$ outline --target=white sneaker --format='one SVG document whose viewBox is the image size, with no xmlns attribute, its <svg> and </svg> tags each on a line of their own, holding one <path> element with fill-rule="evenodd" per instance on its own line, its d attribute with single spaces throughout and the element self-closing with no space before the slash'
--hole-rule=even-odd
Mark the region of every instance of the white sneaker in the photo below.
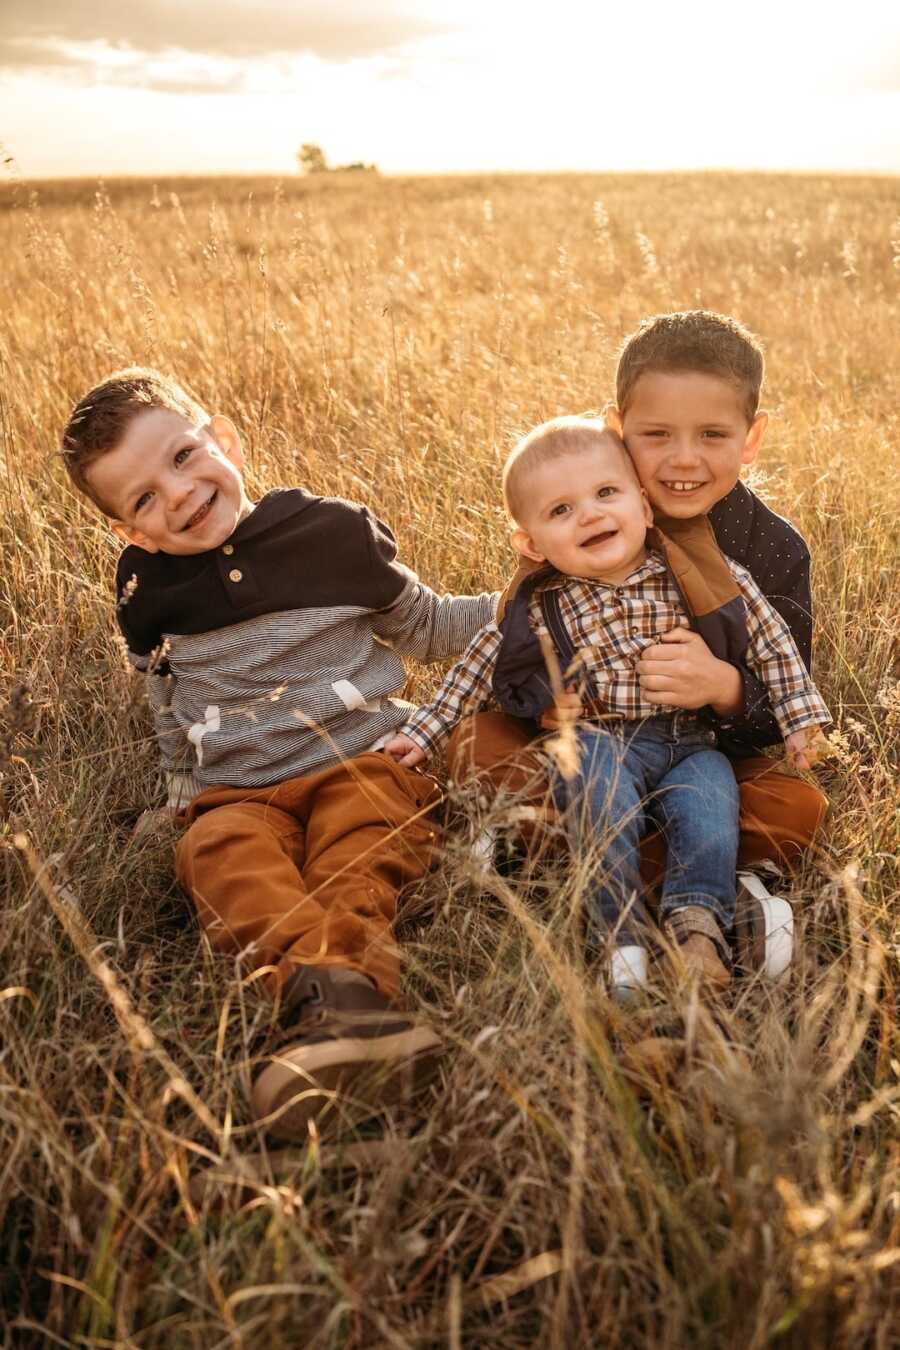
<svg viewBox="0 0 900 1350">
<path fill-rule="evenodd" d="M 635 1005 L 640 999 L 647 986 L 648 980 L 648 962 L 646 949 L 638 946 L 620 946 L 613 950 L 610 960 L 608 976 L 610 998 L 620 1006 L 627 1007 Z"/>
<path fill-rule="evenodd" d="M 793 913 L 790 904 L 783 897 L 771 895 L 760 877 L 754 873 L 742 872 L 737 874 L 737 892 L 734 929 L 735 935 L 735 960 L 737 965 L 748 973 L 761 973 L 776 981 L 784 977 L 790 966 L 793 953 Z"/>
</svg>

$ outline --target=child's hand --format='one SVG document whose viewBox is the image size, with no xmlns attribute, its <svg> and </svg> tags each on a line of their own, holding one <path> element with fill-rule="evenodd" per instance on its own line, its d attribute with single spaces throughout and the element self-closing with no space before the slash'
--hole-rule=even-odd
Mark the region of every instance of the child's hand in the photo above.
<svg viewBox="0 0 900 1350">
<path fill-rule="evenodd" d="M 568 725 L 576 721 L 581 717 L 583 710 L 582 698 L 577 692 L 564 691 L 555 696 L 554 704 L 545 710 L 540 719 L 541 727 L 548 730 L 559 731 L 563 726 Z"/>
<path fill-rule="evenodd" d="M 426 760 L 426 753 L 409 737 L 403 734 L 397 734 L 386 741 L 383 747 L 383 751 L 397 761 L 401 767 L 414 767 Z"/>
<path fill-rule="evenodd" d="M 659 642 L 645 649 L 636 665 L 643 697 L 652 704 L 685 709 L 696 709 L 709 705 L 718 716 L 729 716 L 740 708 L 741 680 L 737 668 L 715 657 L 701 636 L 688 629 L 679 627 L 661 635 Z"/>
<path fill-rule="evenodd" d="M 811 769 L 818 761 L 830 753 L 831 748 L 821 729 L 817 727 L 810 727 L 791 733 L 785 739 L 785 750 L 787 759 L 791 766 L 799 770 Z"/>
</svg>

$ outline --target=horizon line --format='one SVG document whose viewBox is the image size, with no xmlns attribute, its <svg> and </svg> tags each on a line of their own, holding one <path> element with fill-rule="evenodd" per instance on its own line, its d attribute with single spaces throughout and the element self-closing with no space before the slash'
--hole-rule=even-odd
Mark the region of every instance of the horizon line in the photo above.
<svg viewBox="0 0 900 1350">
<path fill-rule="evenodd" d="M 130 172 L 93 170 L 71 174 L 22 172 L 12 156 L 13 163 L 1 178 L 6 185 L 40 182 L 65 182 L 132 181 L 149 183 L 162 179 L 180 179 L 196 181 L 241 178 L 261 180 L 288 180 L 300 182 L 328 182 L 375 178 L 385 180 L 417 178 L 552 177 L 576 177 L 681 176 L 696 175 L 837 177 L 859 178 L 863 177 L 892 179 L 900 177 L 900 168 L 835 166 L 805 168 L 790 166 L 768 167 L 764 166 L 744 167 L 703 165 L 656 168 L 607 169 L 591 168 L 502 168 L 386 171 L 344 171 L 333 169 L 313 174 L 305 174 L 295 170 L 261 172 L 238 168 L 205 173 L 195 173 L 185 170 Z"/>
</svg>

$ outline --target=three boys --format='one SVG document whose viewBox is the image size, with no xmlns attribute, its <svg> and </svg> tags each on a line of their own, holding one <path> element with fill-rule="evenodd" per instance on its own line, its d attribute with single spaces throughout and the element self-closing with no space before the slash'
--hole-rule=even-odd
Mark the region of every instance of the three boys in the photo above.
<svg viewBox="0 0 900 1350">
<path fill-rule="evenodd" d="M 70 473 L 128 543 L 118 569 L 119 619 L 136 667 L 147 671 L 173 806 L 190 801 L 176 865 L 214 944 L 268 970 L 288 1024 L 288 1048 L 273 1057 L 254 1085 L 254 1114 L 284 1136 L 302 1135 L 327 1092 L 358 1083 L 372 1064 L 397 1070 L 430 1061 L 439 1049 L 436 1035 L 403 1013 L 398 1001 L 399 961 L 389 933 L 399 891 L 434 859 L 436 784 L 376 750 L 403 723 L 406 711 L 389 697 L 402 683 L 402 666 L 384 642 L 424 660 L 456 655 L 493 614 L 494 596 L 439 599 L 397 562 L 393 536 L 363 508 L 289 489 L 270 493 L 254 507 L 243 488 L 240 437 L 225 417 L 209 418 L 180 387 L 151 372 L 131 371 L 110 378 L 79 402 L 66 427 L 63 452 Z M 745 352 L 749 337 L 731 321 L 704 315 L 669 316 L 638 335 L 620 364 L 617 417 L 651 502 L 680 519 L 708 511 L 725 550 L 747 565 L 794 632 L 804 662 L 809 658 L 808 555 L 797 534 L 736 482 L 741 464 L 753 460 L 766 422 L 755 406 L 763 367 L 749 380 L 734 365 L 733 347 Z M 714 656 L 698 636 L 679 627 L 643 652 L 636 670 L 645 702 L 668 708 L 710 707 L 722 719 L 719 739 L 734 754 L 757 750 L 777 737 L 765 690 L 752 671 Z M 824 806 L 814 788 L 781 775 L 773 793 L 771 761 L 755 762 L 741 785 L 743 834 L 760 856 L 788 857 L 809 842 Z M 451 748 L 456 761 L 506 782 L 510 763 L 534 734 L 496 714 L 501 722 L 462 725 Z M 754 553 L 769 531 L 776 538 L 790 579 Z M 670 320 L 672 341 L 659 352 L 644 337 Z"/>
</svg>

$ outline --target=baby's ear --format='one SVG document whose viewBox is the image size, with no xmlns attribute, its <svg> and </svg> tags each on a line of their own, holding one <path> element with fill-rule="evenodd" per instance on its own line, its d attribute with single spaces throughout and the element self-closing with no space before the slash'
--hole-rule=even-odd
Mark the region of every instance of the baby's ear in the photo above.
<svg viewBox="0 0 900 1350">
<path fill-rule="evenodd" d="M 150 553 L 155 553 L 160 551 L 158 546 L 150 540 L 142 531 L 129 527 L 125 523 L 118 520 L 109 520 L 110 527 L 115 535 L 124 543 L 136 546 Z"/>
<path fill-rule="evenodd" d="M 640 492 L 645 523 L 648 529 L 653 526 L 654 522 L 653 510 L 646 492 L 642 487 Z"/>
<path fill-rule="evenodd" d="M 529 534 L 522 527 L 518 527 L 510 534 L 510 541 L 515 551 L 525 558 L 537 563 L 545 562 L 545 556 L 537 550 Z"/>
</svg>

